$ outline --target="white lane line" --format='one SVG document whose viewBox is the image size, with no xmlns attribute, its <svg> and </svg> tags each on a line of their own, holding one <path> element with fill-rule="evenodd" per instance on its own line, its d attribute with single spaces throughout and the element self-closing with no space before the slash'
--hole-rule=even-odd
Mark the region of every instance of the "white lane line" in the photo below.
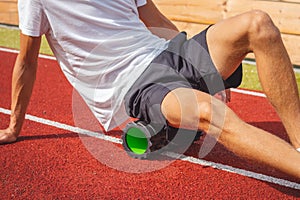
<svg viewBox="0 0 300 200">
<path fill-rule="evenodd" d="M 241 89 L 231 88 L 231 91 L 242 94 L 254 96 L 261 97 L 266 97 L 266 95 L 262 93 L 258 92 L 245 90 Z M 2 47 L 0 47 L 0 51 L 12 53 L 19 53 L 19 51 L 18 50 L 10 49 Z M 45 59 L 51 60 L 55 60 L 57 59 L 53 56 L 46 55 L 40 54 L 39 57 Z M 254 62 L 256 61 L 252 61 L 244 60 L 243 63 L 247 63 L 253 65 L 257 64 Z"/>
<path fill-rule="evenodd" d="M 241 94 L 250 95 L 250 96 L 263 97 L 265 98 L 266 96 L 264 93 L 252 91 L 245 90 L 241 89 L 231 88 L 230 90 L 233 92 Z"/>
<path fill-rule="evenodd" d="M 122 140 L 114 137 L 108 136 L 107 135 L 96 132 L 91 131 L 76 127 L 58 122 L 38 117 L 32 115 L 26 114 L 25 117 L 25 119 L 46 125 L 73 132 L 85 135 L 88 135 L 97 138 L 115 143 L 122 144 Z M 11 111 L 7 109 L 3 108 L 0 107 L 0 113 L 6 114 L 9 115 L 11 114 Z"/>
<path fill-rule="evenodd" d="M 187 161 L 193 163 L 205 166 L 208 166 L 230 172 L 253 178 L 264 181 L 296 189 L 300 189 L 300 184 L 264 175 L 236 168 L 229 166 L 211 162 L 196 158 L 183 155 L 181 155 L 181 160 Z M 99 133 L 86 130 L 57 122 L 45 119 L 30 115 L 26 115 L 26 119 L 43 124 L 66 130 L 77 133 L 87 135 L 108 141 L 115 143 L 121 144 L 123 142 L 119 139 Z M 266 97 L 265 94 L 257 92 L 239 89 L 230 89 L 234 92 L 247 95 L 261 97 Z M 0 51 L 12 53 L 19 53 L 18 50 L 9 49 L 0 47 Z M 38 57 L 51 60 L 56 60 L 55 57 L 40 54 Z M 0 108 L 0 112 L 10 115 L 10 110 Z M 173 158 L 178 158 L 178 155 L 170 152 L 169 156 Z M 252 62 L 248 64 L 255 64 L 255 62 Z M 248 63 L 248 61 L 243 61 L 244 63 Z"/>
<path fill-rule="evenodd" d="M 12 49 L 1 47 L 0 46 L 0 51 L 11 53 L 18 54 L 19 52 L 19 50 Z M 39 58 L 41 58 L 51 60 L 55 60 L 57 59 L 53 56 L 46 55 L 42 54 L 39 54 Z"/>
<path fill-rule="evenodd" d="M 167 152 L 166 155 L 170 157 L 191 163 L 196 164 L 203 166 L 207 166 L 224 171 L 241 175 L 247 177 L 253 178 L 258 180 L 267 182 L 275 184 L 286 187 L 300 190 L 300 184 L 286 180 L 273 177 L 253 172 L 225 165 L 197 158 L 180 154 L 178 154 L 171 152 Z M 91 131 L 72 126 L 54 121 L 27 114 L 25 118 L 31 121 L 50 126 L 68 131 L 89 136 L 98 138 L 107 141 L 114 143 L 121 144 L 123 140 L 117 138 L 96 132 Z M 0 107 L 0 113 L 10 115 L 11 111 L 7 109 Z"/>
<path fill-rule="evenodd" d="M 189 156 L 181 155 L 172 152 L 168 152 L 168 156 L 172 158 L 179 158 L 180 155 L 180 160 L 186 161 L 192 163 L 204 166 L 208 166 L 217 169 L 244 176 L 271 183 L 291 188 L 300 190 L 300 184 L 286 180 L 269 176 L 262 174 L 237 168 L 231 166 L 225 165 L 218 163 L 212 162 Z"/>
</svg>

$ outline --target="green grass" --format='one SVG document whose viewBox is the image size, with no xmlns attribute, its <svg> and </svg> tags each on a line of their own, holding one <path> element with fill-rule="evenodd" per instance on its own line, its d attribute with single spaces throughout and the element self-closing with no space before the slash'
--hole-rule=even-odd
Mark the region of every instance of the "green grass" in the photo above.
<svg viewBox="0 0 300 200">
<path fill-rule="evenodd" d="M 247 64 L 243 64 L 243 74 L 244 74 L 242 82 L 240 88 L 242 88 L 261 91 L 262 89 L 258 79 L 257 71 L 255 66 Z M 5 47 L 16 49 L 19 49 L 19 31 L 15 28 L 11 29 L 11 28 L 4 27 L 0 27 L 0 46 Z M 40 53 L 44 54 L 53 55 L 52 51 L 49 47 L 45 37 L 43 37 L 41 46 Z M 296 73 L 296 77 L 298 86 L 300 93 L 300 73 Z"/>
<path fill-rule="evenodd" d="M 244 88 L 248 89 L 261 91 L 262 89 L 258 78 L 258 74 L 255 66 L 248 64 L 243 64 L 243 76 L 242 85 L 241 83 L 240 88 Z"/>
<path fill-rule="evenodd" d="M 20 44 L 19 39 L 20 35 L 18 30 L 16 28 L 12 28 L 0 27 L 0 46 L 15 49 L 19 49 Z M 53 55 L 53 54 L 47 42 L 45 37 L 43 35 L 40 51 L 40 53 L 44 54 Z"/>
<path fill-rule="evenodd" d="M 253 90 L 262 91 L 262 88 L 259 81 L 258 74 L 258 73 L 255 66 L 248 64 L 243 64 L 243 71 L 244 75 L 243 78 L 242 83 L 240 86 L 240 88 L 243 88 Z M 295 73 L 296 77 L 297 85 L 298 85 L 299 95 L 300 93 L 300 73 Z M 279 82 L 278 84 L 280 84 Z"/>
</svg>

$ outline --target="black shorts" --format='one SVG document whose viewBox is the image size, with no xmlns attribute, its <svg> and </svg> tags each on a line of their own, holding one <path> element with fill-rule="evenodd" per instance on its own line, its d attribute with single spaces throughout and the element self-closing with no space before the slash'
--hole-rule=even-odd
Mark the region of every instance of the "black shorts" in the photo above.
<svg viewBox="0 0 300 200">
<path fill-rule="evenodd" d="M 166 124 L 166 121 L 161 111 L 161 104 L 165 96 L 171 91 L 177 88 L 193 88 L 208 93 L 212 95 L 227 88 L 237 87 L 240 85 L 242 78 L 242 64 L 228 79 L 223 80 L 214 65 L 209 54 L 206 39 L 207 29 L 196 35 L 188 41 L 185 32 L 178 34 L 175 38 L 170 41 L 168 48 L 155 58 L 134 84 L 125 96 L 125 106 L 127 114 L 132 117 L 145 121 L 147 123 L 155 123 Z"/>
</svg>

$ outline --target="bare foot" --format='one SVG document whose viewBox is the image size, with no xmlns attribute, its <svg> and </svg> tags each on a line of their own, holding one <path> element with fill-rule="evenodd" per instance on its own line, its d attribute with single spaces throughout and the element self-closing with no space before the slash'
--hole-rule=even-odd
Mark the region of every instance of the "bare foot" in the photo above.
<svg viewBox="0 0 300 200">
<path fill-rule="evenodd" d="M 2 144 L 6 144 L 16 142 L 17 138 L 17 136 L 14 136 L 16 135 L 12 132 L 10 128 L 6 128 L 8 129 L 0 130 L 0 145 Z"/>
</svg>

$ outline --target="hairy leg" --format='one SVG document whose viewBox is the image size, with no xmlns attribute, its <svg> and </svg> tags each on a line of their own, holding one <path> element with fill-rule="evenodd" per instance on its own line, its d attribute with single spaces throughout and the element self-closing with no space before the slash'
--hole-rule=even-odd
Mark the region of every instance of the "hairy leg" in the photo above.
<svg viewBox="0 0 300 200">
<path fill-rule="evenodd" d="M 169 124 L 175 127 L 190 128 L 200 129 L 217 138 L 220 143 L 233 152 L 241 157 L 255 161 L 275 168 L 300 179 L 300 155 L 292 146 L 281 139 L 265 131 L 250 125 L 238 118 L 235 113 L 222 102 L 207 94 L 199 91 L 183 88 L 178 88 L 168 94 L 164 99 L 162 103 L 161 109 Z"/>
<path fill-rule="evenodd" d="M 283 43 L 279 32 L 268 15 L 260 11 L 251 11 L 220 22 L 210 28 L 207 34 L 208 47 L 214 63 L 223 78 L 229 77 L 248 52 L 253 52 L 255 55 L 260 81 L 264 91 L 270 102 L 274 106 L 282 121 L 286 129 L 292 144 L 295 148 L 300 148 L 300 104 L 299 95 L 291 62 Z"/>
</svg>

